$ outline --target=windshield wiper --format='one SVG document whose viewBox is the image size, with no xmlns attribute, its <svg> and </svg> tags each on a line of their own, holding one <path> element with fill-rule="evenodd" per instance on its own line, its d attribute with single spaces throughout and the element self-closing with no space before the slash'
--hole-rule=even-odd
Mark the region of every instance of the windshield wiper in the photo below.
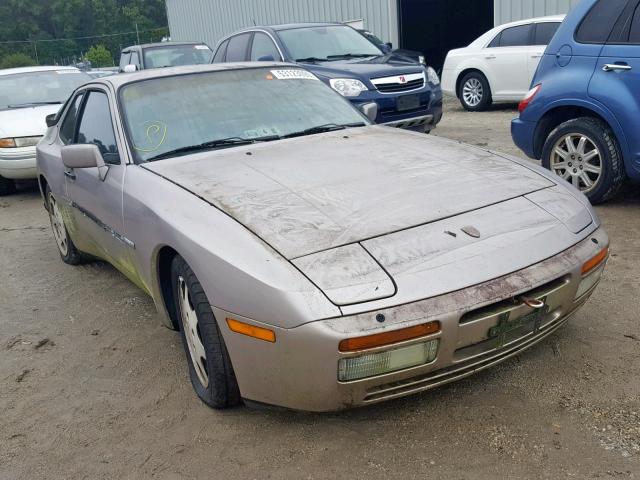
<svg viewBox="0 0 640 480">
<path fill-rule="evenodd" d="M 267 142 L 281 139 L 283 137 L 276 135 L 269 136 L 259 137 L 251 139 L 240 137 L 230 137 L 206 142 L 199 144 L 182 147 L 169 151 L 160 154 L 149 158 L 147 161 L 154 161 L 169 158 L 199 151 L 231 147 L 244 145 L 248 145 L 260 142 Z"/>
<path fill-rule="evenodd" d="M 281 138 L 290 138 L 323 133 L 332 131 L 341 130 L 348 128 L 355 127 L 360 127 L 365 126 L 365 122 L 354 122 L 356 123 L 344 124 L 340 124 L 330 123 L 309 128 L 296 132 L 291 133 L 284 136 Z"/>
<path fill-rule="evenodd" d="M 296 62 L 304 63 L 307 62 L 321 62 L 328 61 L 328 58 L 306 57 L 308 58 L 304 58 L 296 59 Z"/>
<path fill-rule="evenodd" d="M 327 59 L 332 60 L 341 59 L 358 58 L 375 57 L 380 55 L 370 54 L 362 54 L 344 53 L 346 54 L 334 55 L 329 55 L 328 54 Z"/>
<path fill-rule="evenodd" d="M 9 108 L 20 108 L 32 106 L 45 105 L 53 105 L 60 104 L 64 103 L 61 101 L 44 101 L 42 102 L 29 102 L 18 104 L 10 104 L 6 106 Z"/>
</svg>

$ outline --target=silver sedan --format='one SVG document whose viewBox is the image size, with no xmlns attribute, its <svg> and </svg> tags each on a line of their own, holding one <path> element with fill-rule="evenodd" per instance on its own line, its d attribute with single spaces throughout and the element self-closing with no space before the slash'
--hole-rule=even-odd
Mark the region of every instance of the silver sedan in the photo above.
<svg viewBox="0 0 640 480">
<path fill-rule="evenodd" d="M 554 332 L 586 302 L 599 282 L 608 256 L 609 240 L 584 195 L 550 173 L 527 162 L 448 140 L 376 125 L 312 74 L 294 65 L 260 63 L 170 68 L 99 79 L 75 91 L 38 147 L 38 178 L 62 261 L 73 265 L 98 257 L 111 263 L 153 298 L 166 326 L 181 331 L 192 384 L 200 399 L 216 409 L 248 401 L 310 411 L 329 411 L 370 404 L 423 391 L 466 376 L 508 359 Z"/>
</svg>

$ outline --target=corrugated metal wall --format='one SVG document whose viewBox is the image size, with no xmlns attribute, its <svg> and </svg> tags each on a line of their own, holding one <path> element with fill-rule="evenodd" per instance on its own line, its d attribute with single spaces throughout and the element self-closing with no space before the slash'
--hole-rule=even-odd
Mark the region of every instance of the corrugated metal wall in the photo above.
<svg viewBox="0 0 640 480">
<path fill-rule="evenodd" d="M 166 0 L 169 25 L 172 40 L 203 40 L 213 48 L 221 38 L 241 28 L 249 27 L 255 24 L 262 25 L 297 22 L 364 20 L 365 27 L 373 32 L 385 41 L 390 41 L 397 45 L 398 39 L 397 0 Z"/>
<path fill-rule="evenodd" d="M 513 21 L 543 16 L 567 13 L 573 6 L 577 4 L 580 0 L 495 0 L 495 24 L 499 25 Z"/>
</svg>

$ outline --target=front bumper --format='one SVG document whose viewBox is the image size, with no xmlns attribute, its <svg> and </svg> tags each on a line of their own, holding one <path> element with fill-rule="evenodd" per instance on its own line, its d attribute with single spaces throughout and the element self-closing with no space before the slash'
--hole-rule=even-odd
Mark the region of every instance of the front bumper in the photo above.
<svg viewBox="0 0 640 480">
<path fill-rule="evenodd" d="M 606 232 L 599 229 L 580 243 L 556 256 L 518 272 L 459 291 L 409 304 L 357 315 L 313 322 L 291 329 L 280 329 L 231 314 L 214 307 L 214 311 L 229 351 L 243 398 L 256 402 L 309 411 L 333 411 L 371 404 L 427 390 L 467 376 L 503 361 L 530 347 L 555 331 L 588 300 L 596 285 L 579 298 L 575 298 L 582 277 L 581 266 L 609 243 Z M 438 356 L 432 363 L 356 381 L 340 382 L 337 377 L 338 359 L 362 354 L 344 354 L 337 351 L 340 340 L 427 323 L 436 320 L 441 323 L 441 331 L 430 336 L 395 344 L 392 348 L 407 346 L 434 338 L 439 338 Z M 525 294 L 530 298 L 544 299 L 547 306 L 543 316 L 533 324 L 519 324 L 494 338 L 491 332 L 505 320 L 500 315 L 507 308 L 514 319 L 526 318 L 531 308 L 514 300 Z M 223 319 L 230 317 L 274 330 L 276 334 L 276 343 L 268 343 L 232 333 Z M 387 318 L 384 324 L 376 322 L 376 314 L 382 314 Z M 366 353 L 389 350 L 391 347 L 379 347 Z"/>
<path fill-rule="evenodd" d="M 36 147 L 23 147 L 21 148 L 6 148 L 0 149 L 0 176 L 6 178 L 15 180 L 32 179 L 37 178 L 36 165 Z"/>
</svg>

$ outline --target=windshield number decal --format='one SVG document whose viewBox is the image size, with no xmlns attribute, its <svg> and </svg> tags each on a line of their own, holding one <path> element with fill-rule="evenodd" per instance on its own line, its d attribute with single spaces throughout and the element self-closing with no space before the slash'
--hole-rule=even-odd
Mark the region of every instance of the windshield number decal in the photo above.
<svg viewBox="0 0 640 480">
<path fill-rule="evenodd" d="M 299 69 L 280 69 L 278 70 L 271 70 L 271 74 L 277 79 L 282 80 L 291 80 L 289 79 L 298 80 L 319 80 L 316 76 L 309 72 L 305 70 Z"/>
</svg>

